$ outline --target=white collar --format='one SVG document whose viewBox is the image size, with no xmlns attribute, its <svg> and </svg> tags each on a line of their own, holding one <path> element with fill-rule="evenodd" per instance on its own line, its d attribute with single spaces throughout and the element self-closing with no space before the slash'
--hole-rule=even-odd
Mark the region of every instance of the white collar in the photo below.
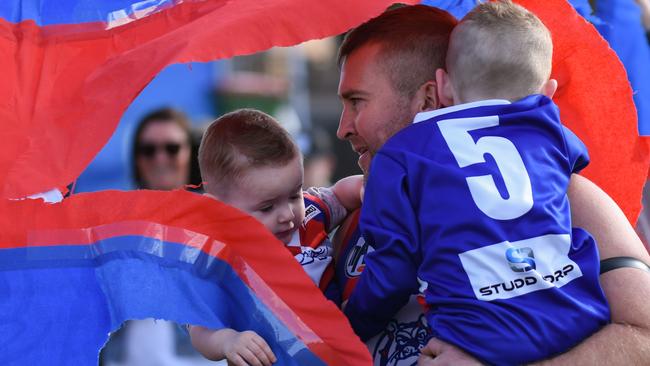
<svg viewBox="0 0 650 366">
<path fill-rule="evenodd" d="M 461 104 L 453 106 L 442 108 L 435 110 L 422 112 L 418 113 L 415 117 L 413 123 L 418 123 L 444 114 L 463 110 L 477 107 L 486 106 L 502 105 L 511 104 L 511 102 L 507 100 L 499 99 L 494 99 L 490 100 L 485 100 Z"/>
</svg>

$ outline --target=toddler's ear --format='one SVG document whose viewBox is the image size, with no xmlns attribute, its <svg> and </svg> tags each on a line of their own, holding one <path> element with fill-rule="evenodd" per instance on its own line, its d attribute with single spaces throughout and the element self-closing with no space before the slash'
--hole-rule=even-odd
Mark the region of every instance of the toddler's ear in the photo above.
<svg viewBox="0 0 650 366">
<path fill-rule="evenodd" d="M 558 87 L 558 83 L 557 80 L 553 79 L 549 79 L 542 87 L 541 94 L 542 94 L 552 99 Z"/>
<path fill-rule="evenodd" d="M 448 73 L 444 69 L 440 68 L 436 70 L 436 80 L 438 99 L 443 106 L 450 106 L 454 104 L 453 92 L 453 88 L 450 81 Z"/>
</svg>

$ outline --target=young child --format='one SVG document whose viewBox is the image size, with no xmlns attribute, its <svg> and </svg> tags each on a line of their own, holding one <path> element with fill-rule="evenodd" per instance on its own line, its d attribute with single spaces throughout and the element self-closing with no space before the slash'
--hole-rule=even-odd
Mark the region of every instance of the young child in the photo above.
<svg viewBox="0 0 650 366">
<path fill-rule="evenodd" d="M 301 154 L 289 135 L 271 116 L 255 110 L 243 109 L 224 115 L 212 123 L 204 134 L 199 150 L 199 163 L 206 194 L 250 214 L 263 224 L 291 251 L 313 281 L 331 298 L 337 295 L 328 293 L 330 281 L 333 275 L 331 242 L 327 239 L 328 232 L 338 225 L 349 211 L 360 207 L 361 176 L 348 177 L 338 182 L 331 188 L 312 188 L 303 193 L 303 170 Z M 191 326 L 190 333 L 194 347 L 207 358 L 213 360 L 227 359 L 231 363 L 237 365 L 271 365 L 276 359 L 266 341 L 252 331 L 239 332 L 232 329 L 211 330 L 203 327 Z"/>
<path fill-rule="evenodd" d="M 436 81 L 439 100 L 445 105 L 458 105 L 416 115 L 414 124 L 394 135 L 373 159 L 361 216 L 362 233 L 376 250 L 366 256 L 366 268 L 344 311 L 357 333 L 365 340 L 381 330 L 412 293 L 422 293 L 428 322 L 434 336 L 452 344 L 489 364 L 523 364 L 564 352 L 609 322 L 609 309 L 599 284 L 599 259 L 594 239 L 582 229 L 572 229 L 569 205 L 566 192 L 571 174 L 583 169 L 589 161 L 585 147 L 578 138 L 560 124 L 558 108 L 550 100 L 558 84 L 550 79 L 552 43 L 549 31 L 534 14 L 508 1 L 484 2 L 467 15 L 452 32 L 446 63 L 448 72 L 437 70 Z"/>
</svg>

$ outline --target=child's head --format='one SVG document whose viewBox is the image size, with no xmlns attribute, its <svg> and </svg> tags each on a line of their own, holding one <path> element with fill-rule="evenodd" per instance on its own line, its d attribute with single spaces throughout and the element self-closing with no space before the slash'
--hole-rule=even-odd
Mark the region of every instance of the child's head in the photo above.
<svg viewBox="0 0 650 366">
<path fill-rule="evenodd" d="M 224 115 L 212 123 L 205 132 L 200 145 L 198 158 L 206 193 L 251 215 L 259 220 L 281 241 L 287 244 L 302 223 L 304 216 L 304 205 L 302 193 L 303 175 L 302 158 L 298 148 L 289 135 L 272 117 L 260 111 L 249 109 L 242 109 Z"/>
<path fill-rule="evenodd" d="M 446 60 L 447 73 L 438 69 L 437 78 L 439 93 L 443 104 L 450 105 L 488 99 L 505 99 L 513 101 L 532 94 L 544 94 L 552 98 L 558 83 L 554 80 L 549 80 L 552 64 L 552 39 L 549 31 L 537 17 L 526 9 L 507 0 L 483 2 L 465 16 L 452 32 Z"/>
</svg>

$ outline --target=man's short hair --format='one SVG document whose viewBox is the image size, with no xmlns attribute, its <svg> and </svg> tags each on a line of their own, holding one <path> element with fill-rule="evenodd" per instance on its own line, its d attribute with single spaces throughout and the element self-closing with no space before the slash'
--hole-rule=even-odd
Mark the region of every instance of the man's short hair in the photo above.
<svg viewBox="0 0 650 366">
<path fill-rule="evenodd" d="M 473 100 L 497 98 L 516 100 L 531 94 L 538 93 L 543 84 L 549 79 L 552 65 L 552 39 L 549 31 L 535 15 L 526 9 L 507 0 L 482 3 L 465 16 L 452 33 L 446 64 L 453 86 L 461 102 Z"/>
<path fill-rule="evenodd" d="M 400 7 L 387 11 L 352 30 L 346 35 L 339 50 L 338 61 L 340 67 L 344 63 L 345 58 L 361 47 L 371 44 L 377 44 L 381 46 L 379 53 L 381 58 L 380 65 L 387 74 L 396 91 L 405 97 L 412 98 L 420 86 L 426 82 L 435 79 L 435 69 L 444 67 L 445 58 L 448 46 L 449 37 L 457 21 L 453 16 L 443 10 L 422 5 Z"/>
<path fill-rule="evenodd" d="M 273 166 L 283 166 L 299 155 L 299 150 L 288 133 L 274 118 L 263 112 L 251 109 L 241 109 L 225 114 L 210 124 L 204 134 L 199 149 L 198 156 L 202 179 L 207 185 L 206 191 L 222 195 L 227 193 L 229 186 L 239 178 L 245 170 L 252 167 Z"/>
</svg>

